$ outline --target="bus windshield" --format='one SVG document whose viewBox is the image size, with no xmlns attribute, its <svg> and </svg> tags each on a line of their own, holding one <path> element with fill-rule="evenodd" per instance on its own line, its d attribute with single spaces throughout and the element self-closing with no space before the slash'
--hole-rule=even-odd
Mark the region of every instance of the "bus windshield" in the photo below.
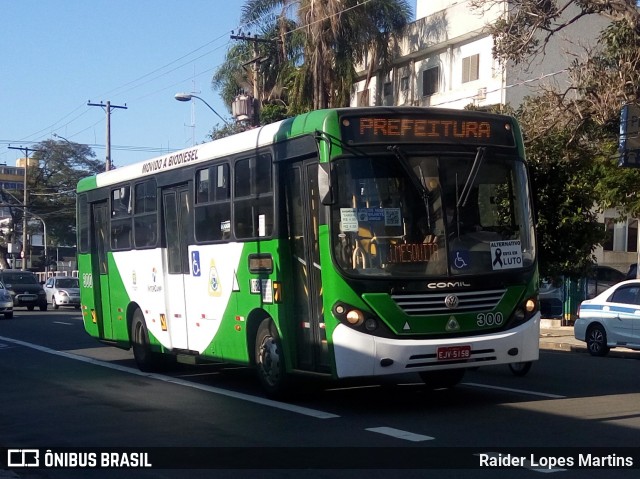
<svg viewBox="0 0 640 479">
<path fill-rule="evenodd" d="M 524 162 L 514 156 L 498 154 L 487 148 L 479 148 L 471 153 L 440 154 L 408 153 L 391 150 L 387 154 L 341 158 L 334 163 L 337 199 L 332 208 L 332 240 L 336 264 L 348 275 L 415 277 L 441 277 L 471 274 L 494 273 L 533 265 L 535 258 L 533 222 L 529 200 L 529 187 Z"/>
</svg>

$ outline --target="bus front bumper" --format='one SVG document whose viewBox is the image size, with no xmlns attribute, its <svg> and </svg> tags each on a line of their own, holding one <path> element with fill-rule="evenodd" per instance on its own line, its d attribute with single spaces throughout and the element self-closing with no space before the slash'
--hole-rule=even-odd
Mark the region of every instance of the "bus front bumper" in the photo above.
<svg viewBox="0 0 640 479">
<path fill-rule="evenodd" d="M 335 329 L 332 337 L 335 354 L 337 378 L 376 376 L 412 373 L 444 369 L 467 368 L 491 365 L 533 361 L 539 358 L 540 313 L 533 318 L 514 329 L 478 336 L 423 340 L 382 338 L 361 333 L 341 324 Z M 453 359 L 438 359 L 439 353 L 441 357 L 449 355 Z"/>
</svg>

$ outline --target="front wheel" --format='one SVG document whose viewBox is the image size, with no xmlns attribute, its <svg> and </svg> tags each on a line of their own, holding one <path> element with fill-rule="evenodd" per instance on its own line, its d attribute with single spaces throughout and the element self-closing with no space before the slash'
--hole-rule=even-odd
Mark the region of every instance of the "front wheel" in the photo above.
<svg viewBox="0 0 640 479">
<path fill-rule="evenodd" d="M 531 361 L 524 362 L 510 363 L 508 365 L 512 373 L 516 376 L 525 376 L 529 371 L 531 369 L 532 363 Z"/>
<path fill-rule="evenodd" d="M 52 307 L 56 310 L 59 309 L 59 305 L 58 305 L 54 296 L 52 296 L 51 303 Z"/>
<path fill-rule="evenodd" d="M 587 332 L 586 340 L 588 352 L 593 356 L 604 356 L 608 353 L 610 348 L 607 345 L 607 339 L 606 332 L 602 326 L 598 324 L 591 326 Z"/>
<path fill-rule="evenodd" d="M 288 391 L 289 381 L 286 372 L 285 363 L 281 340 L 274 324 L 270 319 L 266 319 L 261 322 L 258 328 L 256 336 L 255 349 L 255 365 L 257 370 L 258 378 L 262 386 L 269 396 L 276 397 L 281 397 Z"/>
<path fill-rule="evenodd" d="M 461 368 L 460 369 L 442 370 L 429 371 L 420 373 L 420 377 L 425 384 L 427 388 L 434 390 L 439 389 L 450 389 L 457 385 L 462 379 L 465 373 L 465 369 Z"/>
</svg>

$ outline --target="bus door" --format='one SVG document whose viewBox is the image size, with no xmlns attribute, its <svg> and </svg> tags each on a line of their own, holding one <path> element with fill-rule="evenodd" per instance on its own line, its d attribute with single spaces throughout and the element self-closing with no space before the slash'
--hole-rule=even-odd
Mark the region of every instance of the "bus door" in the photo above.
<svg viewBox="0 0 640 479">
<path fill-rule="evenodd" d="M 185 276 L 190 275 L 188 248 L 190 241 L 190 202 L 188 184 L 164 189 L 162 193 L 165 251 L 163 262 L 166 314 L 167 326 L 171 339 L 171 348 L 189 350 L 186 310 L 185 289 Z"/>
<path fill-rule="evenodd" d="M 102 202 L 91 204 L 93 226 L 90 230 L 91 265 L 93 286 L 95 320 L 98 326 L 99 337 L 103 339 L 113 339 L 113 333 L 111 313 L 107 253 L 109 249 L 109 209 L 106 201 Z"/>
<path fill-rule="evenodd" d="M 324 372 L 329 371 L 329 360 L 324 325 L 319 245 L 319 219 L 318 166 L 317 159 L 311 159 L 288 165 L 288 180 L 285 184 L 291 249 L 292 250 L 293 311 L 292 319 L 295 323 L 297 348 L 297 367 L 301 369 Z"/>
</svg>

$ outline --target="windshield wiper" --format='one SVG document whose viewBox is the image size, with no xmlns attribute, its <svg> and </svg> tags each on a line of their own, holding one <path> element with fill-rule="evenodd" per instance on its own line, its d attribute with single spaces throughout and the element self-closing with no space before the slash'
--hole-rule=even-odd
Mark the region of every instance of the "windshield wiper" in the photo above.
<svg viewBox="0 0 640 479">
<path fill-rule="evenodd" d="M 486 147 L 478 147 L 476 155 L 471 169 L 465 184 L 456 204 L 456 208 L 465 207 L 471 190 L 483 161 L 486 153 Z"/>
<path fill-rule="evenodd" d="M 431 221 L 429 211 L 429 193 L 427 189 L 413 169 L 412 169 L 410 164 L 404 153 L 399 146 L 395 145 L 387 146 L 387 150 L 393 152 L 409 178 L 414 187 L 418 190 L 425 206 L 427 217 L 427 223 L 430 230 L 431 228 Z"/>
</svg>

